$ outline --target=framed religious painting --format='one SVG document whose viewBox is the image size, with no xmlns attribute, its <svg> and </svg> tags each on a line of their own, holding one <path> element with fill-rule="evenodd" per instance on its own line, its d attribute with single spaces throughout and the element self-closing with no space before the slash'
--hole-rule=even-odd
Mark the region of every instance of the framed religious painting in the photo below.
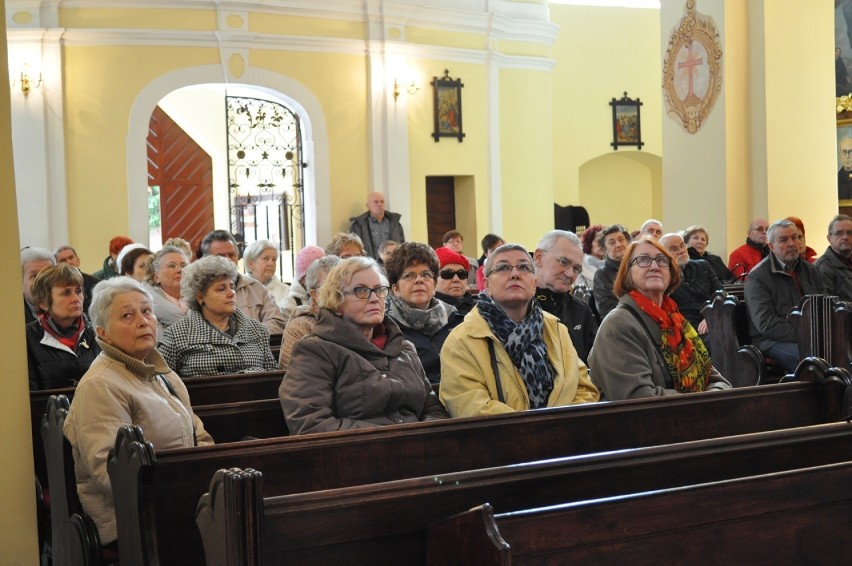
<svg viewBox="0 0 852 566">
<path fill-rule="evenodd" d="M 837 157 L 838 179 L 838 201 L 840 201 L 842 206 L 848 206 L 852 205 L 852 119 L 837 119 Z"/>
<path fill-rule="evenodd" d="M 640 110 L 642 103 L 638 98 L 632 99 L 627 96 L 627 92 L 624 92 L 624 96 L 620 99 L 613 98 L 609 104 L 612 106 L 613 139 L 612 146 L 616 151 L 621 146 L 636 146 L 640 151 L 643 144 L 641 138 L 641 127 Z"/>
<path fill-rule="evenodd" d="M 461 90 L 464 86 L 460 79 L 450 77 L 449 70 L 445 69 L 443 78 L 433 77 L 431 84 L 433 88 L 434 118 L 434 130 L 432 136 L 437 143 L 443 137 L 451 137 L 456 138 L 462 143 L 464 136 L 462 122 L 462 99 Z"/>
</svg>

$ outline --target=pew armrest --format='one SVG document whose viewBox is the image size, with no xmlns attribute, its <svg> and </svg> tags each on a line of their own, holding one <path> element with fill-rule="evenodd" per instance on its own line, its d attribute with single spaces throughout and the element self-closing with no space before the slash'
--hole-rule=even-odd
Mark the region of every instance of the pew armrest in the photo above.
<svg viewBox="0 0 852 566">
<path fill-rule="evenodd" d="M 469 566 L 490 565 L 510 566 L 511 562 L 511 547 L 501 536 L 495 520 L 492 505 L 485 503 L 466 512 L 448 518 L 430 525 L 427 534 L 427 564 L 431 566 L 465 564 Z"/>
<path fill-rule="evenodd" d="M 110 450 L 107 467 L 110 478 L 116 515 L 116 521 L 122 566 L 141 566 L 159 563 L 156 539 L 156 526 L 150 511 L 153 506 L 147 502 L 148 490 L 156 464 L 156 458 L 152 444 L 146 441 L 140 427 L 133 425 L 121 427 L 118 431 L 114 448 Z"/>
<path fill-rule="evenodd" d="M 232 468 L 218 470 L 212 478 L 208 492 L 201 496 L 196 511 L 196 523 L 199 529 L 203 544 L 207 566 L 259 566 L 262 562 L 262 529 L 263 521 L 262 474 L 256 470 Z"/>
</svg>

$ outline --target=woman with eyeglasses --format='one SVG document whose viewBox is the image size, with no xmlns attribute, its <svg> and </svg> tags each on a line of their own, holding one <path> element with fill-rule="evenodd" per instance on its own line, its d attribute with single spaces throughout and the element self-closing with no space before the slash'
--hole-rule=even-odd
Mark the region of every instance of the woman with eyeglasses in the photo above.
<svg viewBox="0 0 852 566">
<path fill-rule="evenodd" d="M 544 312 L 534 297 L 536 286 L 535 269 L 529 254 L 522 245 L 506 244 L 493 250 L 485 262 L 484 279 L 485 288 L 476 306 L 460 325 L 449 334 L 441 353 L 442 372 L 440 398 L 453 418 L 500 413 L 599 401 L 599 393 L 589 378 L 586 366 L 579 358 L 565 327 L 555 316 Z"/>
<path fill-rule="evenodd" d="M 385 302 L 390 290 L 387 279 L 378 264 L 372 258 L 357 256 L 343 261 L 330 271 L 317 296 L 321 309 L 312 334 L 301 339 L 295 344 L 287 373 L 279 388 L 279 397 L 290 434 L 301 434 L 373 427 L 446 418 L 447 414 L 435 396 L 412 344 L 406 341 L 399 327 L 385 312 Z"/>
<path fill-rule="evenodd" d="M 462 317 L 468 314 L 476 304 L 476 299 L 469 291 L 469 280 L 471 264 L 465 256 L 447 247 L 440 247 L 435 250 L 438 259 L 439 267 L 435 298 L 456 308 L 458 312 Z M 464 281 L 467 276 L 468 281 Z"/>
<path fill-rule="evenodd" d="M 618 305 L 602 320 L 589 360 L 593 379 L 606 399 L 611 401 L 634 398 L 662 396 L 730 388 L 729 384 L 713 366 L 705 346 L 696 331 L 678 310 L 675 303 L 669 295 L 680 283 L 681 277 L 678 267 L 661 243 L 646 237 L 630 244 L 622 259 L 614 285 L 614 293 L 619 299 Z"/>
<path fill-rule="evenodd" d="M 188 259 L 183 250 L 175 246 L 166 245 L 155 254 L 145 279 L 145 283 L 149 285 L 153 300 L 154 313 L 158 322 L 158 335 L 161 337 L 166 328 L 184 318 L 190 309 L 187 304 L 181 297 L 180 287 L 183 269 L 188 265 Z"/>
<path fill-rule="evenodd" d="M 388 300 L 388 314 L 401 328 L 404 338 L 413 343 L 430 383 L 439 383 L 441 375 L 440 366 L 440 351 L 450 331 L 463 321 L 463 316 L 457 313 L 456 308 L 435 298 L 436 288 L 436 280 L 439 274 L 439 262 L 436 254 L 429 245 L 413 242 L 407 242 L 400 245 L 394 252 L 385 265 L 385 269 L 391 288 L 391 294 Z"/>
</svg>

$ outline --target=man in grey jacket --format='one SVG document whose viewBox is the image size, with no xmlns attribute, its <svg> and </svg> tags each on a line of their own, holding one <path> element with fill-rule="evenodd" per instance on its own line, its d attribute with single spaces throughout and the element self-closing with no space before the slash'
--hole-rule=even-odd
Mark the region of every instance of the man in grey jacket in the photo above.
<svg viewBox="0 0 852 566">
<path fill-rule="evenodd" d="M 818 270 L 808 262 L 800 259 L 799 245 L 804 237 L 792 221 L 784 219 L 774 222 L 769 228 L 767 237 L 770 253 L 750 273 L 745 286 L 745 298 L 749 315 L 750 335 L 755 346 L 775 360 L 788 372 L 794 371 L 799 361 L 799 356 L 796 333 L 787 316 L 791 309 L 798 305 L 803 295 L 824 293 L 823 281 Z"/>
<path fill-rule="evenodd" d="M 378 248 L 386 240 L 393 240 L 400 244 L 405 242 L 403 228 L 400 223 L 401 214 L 385 211 L 385 198 L 383 194 L 378 192 L 371 192 L 368 196 L 366 204 L 368 211 L 358 216 L 350 218 L 351 224 L 350 232 L 358 235 L 363 242 L 365 254 L 378 260 Z"/>
<path fill-rule="evenodd" d="M 843 301 L 852 302 L 852 217 L 842 214 L 834 217 L 829 225 L 827 238 L 829 242 L 829 246 L 821 257 L 816 261 L 815 265 L 821 274 L 827 292 L 833 295 L 837 295 Z"/>
</svg>

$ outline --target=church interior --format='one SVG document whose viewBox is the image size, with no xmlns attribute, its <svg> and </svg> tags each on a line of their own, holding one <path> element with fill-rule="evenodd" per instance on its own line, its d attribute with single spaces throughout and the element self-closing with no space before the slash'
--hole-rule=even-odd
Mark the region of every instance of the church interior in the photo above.
<svg viewBox="0 0 852 566">
<path fill-rule="evenodd" d="M 99 269 L 111 237 L 122 233 L 139 242 L 152 242 L 152 181 L 152 117 L 161 110 L 210 157 L 210 229 L 234 226 L 234 202 L 252 193 L 240 194 L 239 169 L 229 168 L 228 97 L 270 101 L 295 115 L 299 146 L 283 165 L 282 190 L 300 211 L 277 236 L 288 239 L 289 250 L 326 242 L 363 211 L 368 192 L 385 194 L 388 209 L 401 214 L 408 240 L 430 242 L 430 183 L 436 179 L 450 180 L 453 225 L 466 235 L 465 254 L 479 256 L 478 241 L 489 232 L 530 247 L 554 224 L 554 205 L 585 207 L 593 224 L 621 223 L 633 230 L 647 218 L 659 218 L 668 232 L 701 223 L 712 236 L 711 250 L 724 257 L 742 243 L 752 218 L 776 219 L 795 214 L 805 222 L 812 247 L 823 249 L 823 231 L 840 206 L 836 187 L 838 122 L 828 98 L 837 9 L 829 0 L 640 0 L 632 1 L 464 0 L 256 0 L 72 1 L 5 0 L 4 68 L 10 78 L 10 89 L 0 91 L 0 159 L 4 190 L 0 194 L 3 256 L 17 259 L 21 247 L 74 245 L 87 272 Z M 37 548 L 27 396 L 23 378 L 27 364 L 17 278 L 2 283 L 14 299 L 3 303 L 1 336 L 10 347 L 8 393 L 1 399 L 0 546 L 9 564 L 34 564 Z M 697 16 L 704 36 L 683 36 L 682 23 Z M 616 108 L 627 106 L 637 119 L 616 119 Z M 452 79 L 452 88 L 441 89 L 441 78 Z"/>
</svg>

